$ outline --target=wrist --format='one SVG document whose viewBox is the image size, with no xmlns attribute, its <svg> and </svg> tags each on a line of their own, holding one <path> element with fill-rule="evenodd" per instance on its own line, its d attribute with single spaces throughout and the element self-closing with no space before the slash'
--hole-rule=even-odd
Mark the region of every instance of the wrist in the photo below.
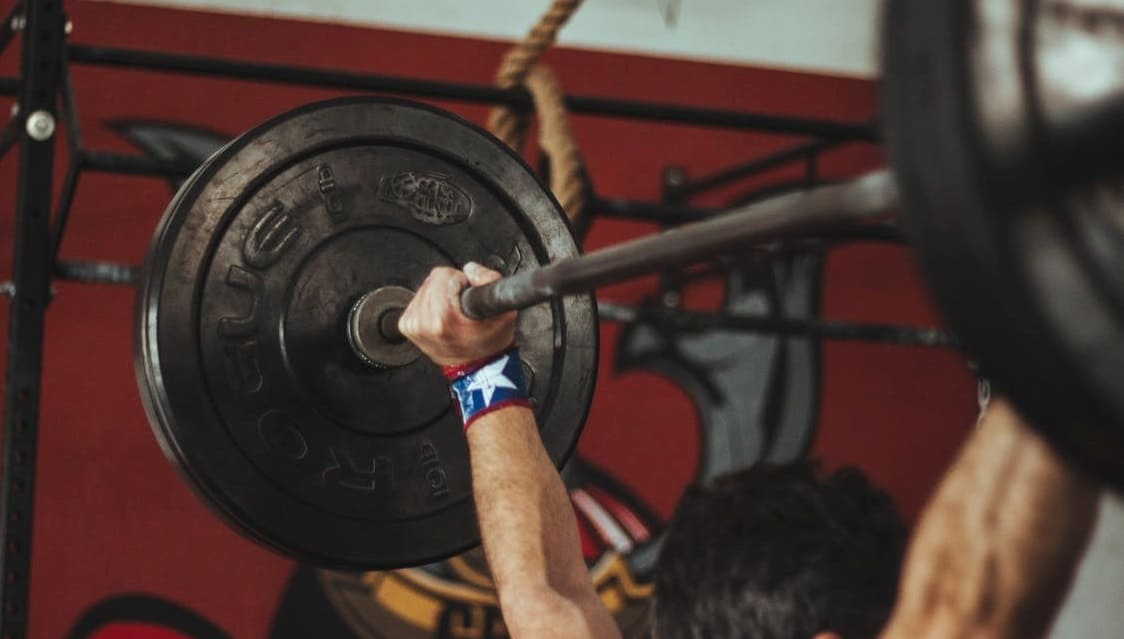
<svg viewBox="0 0 1124 639">
<path fill-rule="evenodd" d="M 460 413 L 466 431 L 477 420 L 485 415 L 507 407 L 531 407 L 517 347 L 513 345 L 496 354 L 454 366 L 443 366 L 442 371 L 450 383 L 451 393 Z"/>
<path fill-rule="evenodd" d="M 493 362 L 508 352 L 514 352 L 518 358 L 518 350 L 516 345 L 512 343 L 506 347 L 498 349 L 487 355 L 455 363 L 447 363 L 441 364 L 441 370 L 447 380 L 451 383 L 482 368 L 486 365 Z"/>
</svg>

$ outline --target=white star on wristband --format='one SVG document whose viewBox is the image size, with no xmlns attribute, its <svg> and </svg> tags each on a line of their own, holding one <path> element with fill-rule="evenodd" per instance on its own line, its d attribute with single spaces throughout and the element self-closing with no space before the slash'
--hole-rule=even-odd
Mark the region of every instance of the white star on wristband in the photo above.
<svg viewBox="0 0 1124 639">
<path fill-rule="evenodd" d="M 465 388 L 465 392 L 481 391 L 485 405 L 489 404 L 497 388 L 519 389 L 513 381 L 504 375 L 503 371 L 510 359 L 510 355 L 506 355 L 494 362 L 483 367 L 471 375 Z"/>
</svg>

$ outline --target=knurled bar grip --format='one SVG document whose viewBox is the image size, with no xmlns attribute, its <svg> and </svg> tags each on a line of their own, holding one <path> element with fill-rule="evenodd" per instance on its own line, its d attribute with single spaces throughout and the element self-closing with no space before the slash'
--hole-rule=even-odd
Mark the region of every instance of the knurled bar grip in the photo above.
<svg viewBox="0 0 1124 639">
<path fill-rule="evenodd" d="M 898 205 L 897 187 L 889 169 L 881 169 L 850 181 L 769 199 L 712 219 L 689 224 L 658 234 L 629 241 L 590 253 L 521 272 L 483 286 L 466 288 L 461 295 L 462 312 L 472 319 L 482 319 L 525 308 L 561 296 L 584 292 L 673 266 L 695 262 L 752 244 L 775 240 L 791 233 L 829 228 L 844 223 L 873 222 L 892 214 Z"/>
</svg>

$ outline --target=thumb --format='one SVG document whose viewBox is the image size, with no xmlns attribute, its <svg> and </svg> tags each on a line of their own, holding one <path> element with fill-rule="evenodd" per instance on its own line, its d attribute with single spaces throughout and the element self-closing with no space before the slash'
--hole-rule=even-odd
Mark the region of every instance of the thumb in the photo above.
<svg viewBox="0 0 1124 639">
<path fill-rule="evenodd" d="M 481 286 L 498 280 L 502 277 L 499 272 L 489 269 L 475 262 L 468 262 L 464 267 L 464 272 L 469 282 L 473 286 Z"/>
</svg>

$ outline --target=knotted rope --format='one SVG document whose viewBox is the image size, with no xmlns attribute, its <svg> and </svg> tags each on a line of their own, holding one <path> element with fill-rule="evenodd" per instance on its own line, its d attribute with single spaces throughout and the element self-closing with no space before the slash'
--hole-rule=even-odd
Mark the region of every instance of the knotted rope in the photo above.
<svg viewBox="0 0 1124 639">
<path fill-rule="evenodd" d="M 505 54 L 496 75 L 496 84 L 502 88 L 512 88 L 522 85 L 531 93 L 539 123 L 539 145 L 550 161 L 550 187 L 572 223 L 577 224 L 585 205 L 586 194 L 583 163 L 572 132 L 560 85 L 552 72 L 546 67 L 537 63 L 542 54 L 553 44 L 561 28 L 567 21 L 583 0 L 556 0 L 524 39 Z M 528 114 L 505 106 L 494 108 L 489 117 L 488 129 L 508 146 L 519 152 L 524 143 L 529 122 Z"/>
</svg>

